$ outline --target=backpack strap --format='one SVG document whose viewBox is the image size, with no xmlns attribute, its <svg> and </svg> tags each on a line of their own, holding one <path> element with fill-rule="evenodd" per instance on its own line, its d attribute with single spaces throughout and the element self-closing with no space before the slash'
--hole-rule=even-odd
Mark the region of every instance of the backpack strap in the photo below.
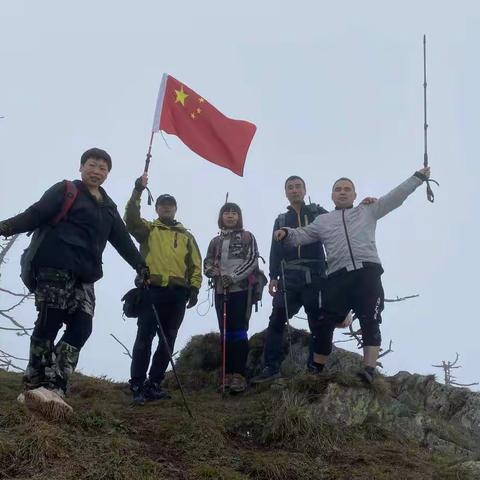
<svg viewBox="0 0 480 480">
<path fill-rule="evenodd" d="M 65 179 L 65 184 L 64 199 L 61 210 L 56 214 L 50 222 L 52 226 L 56 225 L 65 217 L 75 201 L 78 195 L 78 189 L 75 184 L 71 181 Z"/>
</svg>

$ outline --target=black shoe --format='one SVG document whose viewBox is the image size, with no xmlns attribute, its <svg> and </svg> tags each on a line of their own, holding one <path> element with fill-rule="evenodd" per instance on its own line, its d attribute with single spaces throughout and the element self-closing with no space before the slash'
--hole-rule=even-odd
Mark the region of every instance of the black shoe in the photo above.
<svg viewBox="0 0 480 480">
<path fill-rule="evenodd" d="M 371 367 L 365 367 L 365 368 L 357 373 L 357 375 L 362 381 L 368 385 L 372 385 L 374 380 L 375 374 L 375 369 Z"/>
<path fill-rule="evenodd" d="M 141 406 L 145 405 L 145 398 L 143 390 L 143 386 L 135 385 L 130 387 L 133 395 L 132 405 L 137 406 Z"/>
<path fill-rule="evenodd" d="M 162 389 L 159 383 L 147 380 L 144 386 L 144 391 L 145 399 L 149 401 L 153 401 L 171 399 L 170 394 L 166 391 Z"/>
<path fill-rule="evenodd" d="M 311 361 L 310 360 L 307 364 L 307 373 L 314 374 L 312 375 L 317 375 L 321 374 L 324 370 L 324 365 Z"/>
<path fill-rule="evenodd" d="M 269 366 L 265 366 L 259 375 L 251 379 L 251 383 L 258 384 L 274 380 L 278 378 L 280 378 L 280 371 L 276 370 Z"/>
</svg>

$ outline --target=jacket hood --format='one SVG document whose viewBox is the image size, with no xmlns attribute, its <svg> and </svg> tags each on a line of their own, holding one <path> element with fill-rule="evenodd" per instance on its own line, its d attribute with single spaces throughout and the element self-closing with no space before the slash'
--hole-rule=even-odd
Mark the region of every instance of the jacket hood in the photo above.
<svg viewBox="0 0 480 480">
<path fill-rule="evenodd" d="M 186 227 L 183 226 L 183 224 L 177 221 L 171 225 L 168 225 L 163 222 L 159 219 L 157 217 L 152 223 L 153 227 L 158 227 L 166 229 L 174 229 L 183 231 L 187 231 Z"/>
</svg>

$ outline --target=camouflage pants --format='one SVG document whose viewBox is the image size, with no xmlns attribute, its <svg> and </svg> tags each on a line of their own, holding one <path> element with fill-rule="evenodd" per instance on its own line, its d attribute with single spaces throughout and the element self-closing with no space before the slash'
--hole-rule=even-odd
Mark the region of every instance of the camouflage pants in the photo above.
<svg viewBox="0 0 480 480">
<path fill-rule="evenodd" d="M 75 369 L 78 362 L 80 350 L 90 335 L 92 327 L 92 320 L 95 304 L 95 299 L 93 285 L 77 282 L 67 272 L 51 269 L 42 269 L 37 279 L 37 288 L 35 292 L 35 302 L 39 313 L 31 339 L 30 345 L 29 362 L 23 378 L 25 389 L 32 389 L 41 386 L 51 389 L 59 389 L 66 390 L 69 378 Z M 58 332 L 64 324 L 66 325 L 65 333 L 57 344 L 53 344 Z"/>
<path fill-rule="evenodd" d="M 66 392 L 69 379 L 71 375 L 74 371 L 78 362 L 80 350 L 77 348 L 63 341 L 59 341 L 54 349 L 52 340 L 39 339 L 32 336 L 30 346 L 29 362 L 23 378 L 24 385 L 26 389 L 34 389 L 43 386 L 49 389 L 60 389 Z"/>
</svg>

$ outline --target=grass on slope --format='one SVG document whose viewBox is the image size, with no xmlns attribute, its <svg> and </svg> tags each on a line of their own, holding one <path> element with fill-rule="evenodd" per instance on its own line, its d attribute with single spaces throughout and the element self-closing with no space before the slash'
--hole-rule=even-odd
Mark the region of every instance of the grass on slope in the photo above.
<svg viewBox="0 0 480 480">
<path fill-rule="evenodd" d="M 447 460 L 441 461 L 428 453 L 371 428 L 362 430 L 335 429 L 317 421 L 306 407 L 309 398 L 298 388 L 273 392 L 267 388 L 252 390 L 240 397 L 221 398 L 212 388 L 198 391 L 187 395 L 196 419 L 190 419 L 184 410 L 178 391 L 173 393 L 173 400 L 147 404 L 143 407 L 131 408 L 128 385 L 80 375 L 74 375 L 69 401 L 76 413 L 64 424 L 51 423 L 32 413 L 15 401 L 20 388 L 20 375 L 0 371 L 0 479 L 24 479 L 47 480 L 92 479 L 135 480 L 139 479 L 234 480 L 256 479 L 261 480 L 373 480 L 392 479 L 413 480 L 448 480 L 458 478 L 450 468 Z"/>
</svg>

